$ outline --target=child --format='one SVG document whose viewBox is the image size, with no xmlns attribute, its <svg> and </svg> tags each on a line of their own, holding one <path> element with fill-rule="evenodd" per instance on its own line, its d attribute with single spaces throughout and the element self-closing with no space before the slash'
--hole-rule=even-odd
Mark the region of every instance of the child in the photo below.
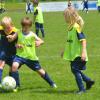
<svg viewBox="0 0 100 100">
<path fill-rule="evenodd" d="M 38 47 L 44 43 L 40 38 L 36 36 L 36 34 L 31 31 L 30 32 L 31 25 L 32 27 L 32 22 L 30 18 L 26 17 L 27 18 L 23 18 L 21 22 L 22 28 L 22 32 L 18 34 L 18 42 L 16 46 L 17 46 L 17 53 L 15 59 L 14 57 L 14 61 L 12 67 L 12 72 L 15 73 L 16 73 L 17 69 L 18 71 L 19 66 L 23 65 L 24 64 L 26 65 L 31 69 L 35 71 L 46 81 L 47 81 L 48 84 L 52 87 L 56 88 L 56 84 L 52 81 L 46 71 L 45 72 L 43 68 L 42 70 L 40 63 L 39 65 L 38 57 L 36 55 L 35 46 Z M 13 78 L 15 78 L 15 80 L 18 79 L 16 76 L 15 77 L 13 73 Z"/>
<path fill-rule="evenodd" d="M 100 12 L 100 0 L 98 0 L 97 3 L 98 9 L 99 14 Z"/>
<path fill-rule="evenodd" d="M 12 65 L 14 55 L 16 54 L 16 49 L 15 45 L 17 41 L 17 29 L 13 26 L 12 19 L 11 18 L 6 16 L 6 17 L 3 18 L 1 22 L 0 31 L 0 85 L 1 83 L 2 77 L 3 69 L 6 63 L 10 66 Z M 19 82 L 16 84 L 19 85 Z M 17 71 L 16 74 L 18 75 Z M 10 74 L 11 76 L 11 71 Z M 1 84 L 0 86 L 1 88 Z"/>
<path fill-rule="evenodd" d="M 83 10 L 82 10 L 83 12 L 86 8 L 86 13 L 88 13 L 88 0 L 83 0 L 82 5 L 83 3 Z"/>
<path fill-rule="evenodd" d="M 82 18 L 80 17 L 76 11 L 77 10 L 67 8 L 66 10 L 65 8 L 64 15 L 66 23 L 68 23 L 68 34 L 67 39 L 66 46 L 63 56 L 64 59 L 70 61 L 72 73 L 74 74 L 79 90 L 78 94 L 79 93 L 80 94 L 86 91 L 87 88 L 88 91 L 91 88 L 94 83 L 94 81 L 93 81 L 84 74 L 81 70 L 85 70 L 86 66 L 86 63 L 88 60 L 86 46 L 86 39 L 84 33 L 82 33 L 82 28 L 84 23 Z M 84 81 L 86 83 L 86 89 L 85 88 L 83 82 L 81 81 Z"/>
<path fill-rule="evenodd" d="M 39 33 L 39 29 L 40 29 L 42 33 L 42 37 L 44 38 L 45 36 L 43 23 L 44 23 L 42 11 L 40 7 L 37 5 L 39 4 L 38 0 L 33 0 L 34 10 L 34 22 L 32 23 L 35 23 L 36 33 L 38 37 Z"/>
<path fill-rule="evenodd" d="M 31 2 L 28 2 L 27 5 L 26 15 L 28 12 L 29 10 L 31 14 Z"/>
<path fill-rule="evenodd" d="M 71 0 L 68 0 L 68 7 L 71 7 L 72 5 L 72 4 Z"/>
</svg>

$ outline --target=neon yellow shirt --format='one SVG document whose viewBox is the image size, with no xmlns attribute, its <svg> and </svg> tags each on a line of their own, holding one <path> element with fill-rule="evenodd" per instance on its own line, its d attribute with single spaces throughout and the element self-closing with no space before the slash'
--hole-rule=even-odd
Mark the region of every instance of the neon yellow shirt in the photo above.
<svg viewBox="0 0 100 100">
<path fill-rule="evenodd" d="M 97 6 L 100 6 L 100 0 L 97 1 Z"/>
<path fill-rule="evenodd" d="M 35 43 L 35 39 L 36 35 L 32 32 L 30 30 L 30 33 L 26 35 L 22 34 L 24 33 L 19 33 L 18 36 L 18 43 L 17 44 L 23 45 L 23 48 L 17 48 L 17 54 L 16 55 L 20 57 L 32 60 L 38 60 L 38 57 L 36 56 Z"/>
<path fill-rule="evenodd" d="M 42 23 L 40 24 L 44 23 L 42 10 L 41 8 L 37 6 L 38 7 L 34 7 L 34 13 L 38 12 L 37 13 L 35 16 L 36 16 L 35 22 Z"/>
<path fill-rule="evenodd" d="M 75 58 L 77 57 L 81 57 L 82 51 L 82 46 L 81 41 L 86 38 L 78 39 L 78 35 L 82 34 L 81 33 L 81 30 L 79 25 L 75 23 L 71 30 L 69 32 L 68 30 L 68 35 L 66 43 L 66 45 L 63 57 L 65 60 L 74 61 Z M 88 57 L 86 55 L 86 61 L 88 61 Z"/>
</svg>

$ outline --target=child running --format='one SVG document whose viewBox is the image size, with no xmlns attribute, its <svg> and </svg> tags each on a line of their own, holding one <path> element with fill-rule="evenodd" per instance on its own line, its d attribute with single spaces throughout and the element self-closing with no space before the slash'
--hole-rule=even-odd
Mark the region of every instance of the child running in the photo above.
<svg viewBox="0 0 100 100">
<path fill-rule="evenodd" d="M 7 64 L 10 66 L 12 66 L 13 59 L 16 53 L 16 49 L 15 45 L 17 41 L 17 29 L 13 26 L 12 19 L 10 17 L 6 16 L 2 19 L 0 27 L 0 85 L 1 83 L 2 77 L 3 69 L 6 63 Z M 18 72 L 16 72 L 16 77 L 18 74 Z M 11 72 L 9 73 L 10 75 L 11 77 Z M 19 87 L 19 82 L 17 84 Z M 1 84 L 0 87 L 2 87 Z"/>
<path fill-rule="evenodd" d="M 67 37 L 66 46 L 63 56 L 64 59 L 70 61 L 71 69 L 72 72 L 75 77 L 79 90 L 77 93 L 80 94 L 85 92 L 85 91 L 90 89 L 94 83 L 94 81 L 92 80 L 84 74 L 81 70 L 85 70 L 86 68 L 86 64 L 88 60 L 87 52 L 86 47 L 86 39 L 84 33 L 82 32 L 82 28 L 84 24 L 83 20 L 78 14 L 76 10 L 67 8 L 66 10 L 65 8 L 64 14 L 65 20 L 68 25 L 68 35 Z M 83 83 L 83 82 L 83 80 L 86 84 L 86 90 Z"/>
<path fill-rule="evenodd" d="M 35 23 L 36 33 L 37 36 L 39 36 L 39 28 L 41 31 L 43 39 L 45 36 L 43 23 L 44 23 L 42 10 L 41 9 L 39 6 L 39 1 L 37 0 L 33 0 L 34 10 L 34 19 L 33 23 Z"/>
<path fill-rule="evenodd" d="M 88 13 L 88 0 L 83 0 L 82 2 L 83 6 L 83 10 L 82 10 L 83 12 L 86 8 L 86 13 Z"/>
<path fill-rule="evenodd" d="M 41 65 L 39 64 L 39 60 L 37 56 L 36 57 L 36 52 L 35 48 L 38 47 L 44 43 L 43 40 L 42 41 L 39 37 L 38 38 L 36 34 L 31 31 L 30 30 L 31 26 L 32 28 L 32 20 L 28 17 L 26 17 L 22 19 L 21 24 L 22 25 L 22 29 L 21 33 L 18 34 L 18 42 L 16 46 L 17 48 L 17 53 L 12 66 L 12 72 L 15 73 L 16 73 L 19 67 L 24 64 L 28 66 L 31 69 L 35 71 L 46 81 L 47 81 L 47 82 L 51 87 L 56 88 L 56 85 L 51 79 L 45 70 L 41 68 Z M 15 76 L 14 77 L 14 73 L 12 77 L 16 80 L 19 78 Z"/>
</svg>

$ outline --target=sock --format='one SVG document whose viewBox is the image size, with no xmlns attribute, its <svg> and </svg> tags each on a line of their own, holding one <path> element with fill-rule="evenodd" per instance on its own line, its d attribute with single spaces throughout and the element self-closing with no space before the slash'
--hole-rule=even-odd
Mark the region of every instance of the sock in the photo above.
<svg viewBox="0 0 100 100">
<path fill-rule="evenodd" d="M 20 87 L 20 84 L 19 75 L 18 71 L 14 72 L 11 72 L 11 76 L 15 79 L 16 83 L 16 87 Z"/>
<path fill-rule="evenodd" d="M 0 69 L 0 82 L 1 84 L 2 76 L 3 69 Z"/>
<path fill-rule="evenodd" d="M 41 30 L 43 39 L 45 37 L 44 30 L 42 27 Z"/>
<path fill-rule="evenodd" d="M 39 29 L 36 29 L 36 34 L 38 37 L 39 33 Z"/>
<path fill-rule="evenodd" d="M 46 74 L 42 76 L 45 81 L 51 86 L 55 83 L 51 80 L 51 79 L 47 73 L 44 73 Z"/>
</svg>

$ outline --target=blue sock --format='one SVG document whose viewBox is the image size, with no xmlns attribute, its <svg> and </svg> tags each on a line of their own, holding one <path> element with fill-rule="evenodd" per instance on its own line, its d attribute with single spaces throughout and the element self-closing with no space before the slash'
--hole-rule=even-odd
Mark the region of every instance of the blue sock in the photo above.
<svg viewBox="0 0 100 100">
<path fill-rule="evenodd" d="M 0 82 L 1 84 L 2 76 L 3 69 L 0 69 Z"/>
<path fill-rule="evenodd" d="M 42 76 L 47 83 L 51 86 L 55 83 L 51 80 L 51 79 L 47 73 L 44 73 L 46 74 Z"/>
<path fill-rule="evenodd" d="M 19 75 L 18 71 L 14 72 L 11 72 L 11 76 L 16 80 L 16 87 L 20 87 L 20 84 Z"/>
</svg>

